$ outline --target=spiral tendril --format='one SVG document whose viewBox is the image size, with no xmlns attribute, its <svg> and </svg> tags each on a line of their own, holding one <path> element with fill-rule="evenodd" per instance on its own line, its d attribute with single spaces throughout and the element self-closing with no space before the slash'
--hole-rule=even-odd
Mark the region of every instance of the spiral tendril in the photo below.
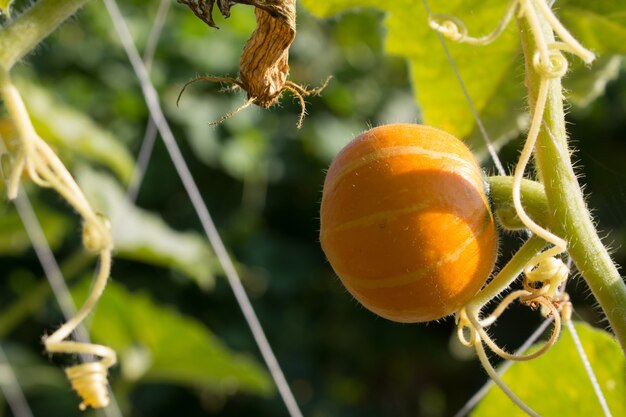
<svg viewBox="0 0 626 417">
<path fill-rule="evenodd" d="M 533 56 L 533 65 L 536 71 L 544 77 L 550 79 L 563 77 L 566 73 L 568 69 L 568 62 L 559 49 L 556 48 L 556 44 L 552 44 L 549 50 L 547 63 L 543 60 L 540 52 L 537 50 Z"/>
<path fill-rule="evenodd" d="M 86 249 L 93 252 L 99 252 L 108 249 L 112 247 L 112 242 L 110 232 L 110 221 L 103 214 L 98 214 L 93 218 L 85 221 L 83 225 L 82 238 L 83 244 Z"/>
<path fill-rule="evenodd" d="M 554 257 L 549 257 L 542 260 L 535 266 L 531 269 L 525 272 L 525 278 L 523 282 L 525 289 L 530 292 L 536 297 L 545 296 L 551 299 L 555 297 L 561 283 L 565 281 L 569 274 L 569 269 L 561 259 Z M 540 288 L 537 288 L 532 284 L 541 283 Z"/>
<path fill-rule="evenodd" d="M 109 403 L 107 380 L 108 368 L 116 363 L 116 353 L 106 346 L 65 340 L 69 336 L 93 309 L 105 288 L 110 273 L 113 244 L 108 220 L 94 211 L 73 178 L 59 158 L 45 141 L 36 132 L 19 91 L 11 81 L 8 73 L 0 71 L 0 94 L 15 125 L 19 142 L 12 163 L 8 166 L 8 159 L 4 158 L 4 174 L 8 175 L 7 184 L 7 195 L 9 199 L 16 199 L 22 175 L 26 172 L 33 182 L 39 186 L 53 188 L 78 212 L 84 221 L 83 232 L 83 244 L 88 249 L 99 253 L 100 264 L 93 288 L 83 306 L 64 324 L 51 335 L 44 338 L 44 344 L 47 351 L 53 353 L 92 355 L 102 357 L 99 361 L 83 363 L 67 368 L 66 373 L 73 387 L 82 398 L 81 409 L 88 407 L 104 407 Z"/>
<path fill-rule="evenodd" d="M 467 28 L 463 22 L 458 18 L 452 15 L 444 14 L 433 14 L 429 15 L 428 20 L 429 25 L 433 30 L 437 31 L 442 35 L 455 42 L 479 46 L 488 45 L 497 39 L 506 28 L 511 20 L 514 13 L 518 6 L 518 0 L 510 0 L 507 10 L 495 29 L 487 35 L 480 37 L 475 37 L 469 36 Z"/>
<path fill-rule="evenodd" d="M 454 16 L 445 14 L 433 14 L 428 17 L 428 23 L 430 27 L 452 41 L 458 42 L 462 42 L 467 38 L 468 30 L 464 23 L 458 18 Z"/>
<path fill-rule="evenodd" d="M 106 407 L 110 402 L 108 387 L 108 368 L 100 362 L 91 362 L 77 365 L 70 367 L 65 370 L 67 376 L 71 383 L 72 387 L 78 394 L 82 400 L 79 406 L 80 410 L 84 410 L 88 407 L 99 408 Z"/>
</svg>

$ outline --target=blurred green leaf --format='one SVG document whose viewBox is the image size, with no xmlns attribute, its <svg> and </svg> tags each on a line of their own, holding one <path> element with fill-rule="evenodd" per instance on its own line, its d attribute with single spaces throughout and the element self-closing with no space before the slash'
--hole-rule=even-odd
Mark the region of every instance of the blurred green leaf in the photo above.
<svg viewBox="0 0 626 417">
<path fill-rule="evenodd" d="M 121 186 L 110 176 L 95 171 L 85 166 L 77 168 L 77 179 L 90 202 L 96 210 L 106 215 L 111 221 L 116 253 L 121 257 L 164 267 L 171 267 L 191 277 L 205 290 L 213 287 L 215 266 L 214 257 L 205 239 L 193 232 L 181 232 L 173 230 L 157 215 L 137 207 L 129 201 Z"/>
<path fill-rule="evenodd" d="M 499 147 L 518 135 L 527 125 L 526 93 L 523 84 L 523 66 L 520 57 L 519 35 L 513 22 L 492 44 L 479 47 L 446 41 L 457 68 L 451 67 L 436 33 L 427 25 L 427 15 L 422 3 L 393 0 L 382 2 L 371 0 L 331 0 L 327 1 L 303 0 L 305 7 L 318 16 L 325 17 L 357 7 L 374 7 L 386 12 L 385 24 L 388 30 L 385 46 L 388 53 L 408 58 L 417 103 L 422 107 L 423 123 L 438 127 L 466 140 L 480 159 L 487 155 L 482 135 L 476 126 L 471 110 L 453 72 L 457 70 L 495 147 Z M 558 5 L 564 22 L 585 46 L 608 55 L 625 53 L 626 47 L 625 1 L 598 1 L 570 0 Z M 469 1 L 429 1 L 432 14 L 452 15 L 460 19 L 466 26 L 470 35 L 479 37 L 487 34 L 500 22 L 508 3 L 499 0 Z M 583 89 L 574 93 L 589 100 L 598 95 L 592 92 L 607 83 L 606 68 L 591 72 L 581 65 L 575 72 L 577 79 L 585 78 L 587 82 L 570 84 Z M 569 60 L 576 63 L 577 57 Z"/>
<path fill-rule="evenodd" d="M 8 362 L 11 366 L 21 388 L 27 392 L 34 390 L 58 387 L 67 387 L 68 383 L 60 368 L 51 364 L 47 364 L 40 355 L 33 353 L 24 346 L 15 344 L 3 344 L 2 348 Z"/>
<path fill-rule="evenodd" d="M 598 0 L 594 1 L 578 0 L 568 0 L 558 5 L 560 17 L 563 23 L 581 43 L 598 54 L 605 56 L 611 54 L 626 54 L 626 49 L 626 13 L 626 0 Z"/>
<path fill-rule="evenodd" d="M 388 32 L 385 44 L 387 52 L 408 58 L 416 98 L 422 109 L 424 123 L 441 128 L 460 137 L 467 137 L 474 129 L 474 120 L 468 105 L 435 31 L 430 29 L 427 22 L 427 15 L 421 2 L 391 1 L 384 2 L 351 0 L 339 0 L 324 2 L 305 0 L 304 5 L 321 17 L 356 6 L 368 6 L 381 8 L 388 13 L 385 22 Z M 511 67 L 519 52 L 519 40 L 512 24 L 494 43 L 484 47 L 476 47 L 448 42 L 448 46 L 456 64 L 457 68 L 478 111 L 482 114 L 493 99 L 502 100 L 502 93 L 512 89 L 506 86 L 510 81 Z M 470 33 L 480 37 L 497 25 L 507 6 L 506 2 L 493 0 L 485 1 L 456 1 L 431 2 L 432 13 L 445 13 L 460 17 L 467 26 Z"/>
<path fill-rule="evenodd" d="M 31 247 L 31 242 L 25 230 L 18 213 L 11 207 L 0 203 L 0 245 L 0 254 L 5 255 L 18 255 L 22 253 L 27 249 Z M 52 249 L 57 249 L 60 245 L 68 230 L 73 232 L 72 223 L 68 218 L 52 210 L 39 202 L 35 208 L 38 217 L 48 242 Z"/>
<path fill-rule="evenodd" d="M 3 14 L 9 15 L 10 13 L 10 9 L 9 9 L 13 0 L 0 0 L 0 13 Z"/>
<path fill-rule="evenodd" d="M 58 101 L 50 92 L 22 78 L 18 85 L 28 109 L 34 125 L 41 137 L 53 146 L 65 148 L 71 154 L 76 154 L 95 162 L 101 163 L 108 167 L 125 183 L 130 182 L 134 169 L 134 159 L 124 145 L 107 130 L 97 124 L 82 112 Z"/>
<path fill-rule="evenodd" d="M 200 322 L 192 318 L 183 316 L 173 309 L 158 304 L 142 293 L 131 293 L 118 283 L 110 282 L 98 304 L 90 329 L 95 341 L 109 345 L 119 353 L 122 374 L 131 381 L 173 383 L 206 389 L 219 393 L 228 394 L 241 390 L 260 395 L 270 395 L 273 391 L 272 382 L 265 370 L 251 358 L 232 352 L 225 346 Z M 89 290 L 89 282 L 85 282 L 72 291 L 76 300 L 85 300 Z"/>
<path fill-rule="evenodd" d="M 575 347 L 571 333 L 565 327 L 560 340 L 545 354 L 531 361 L 514 363 L 505 374 L 503 379 L 508 385 L 521 399 L 542 416 L 600 416 L 604 414 Z M 626 416 L 626 361 L 620 347 L 611 335 L 604 331 L 592 327 L 579 321 L 575 326 L 582 343 L 613 416 Z M 475 417 L 506 416 L 527 416 L 496 387 L 493 387 L 471 415 Z"/>
<path fill-rule="evenodd" d="M 567 93 L 568 100 L 577 106 L 584 107 L 600 96 L 604 94 L 607 83 L 616 79 L 619 75 L 620 69 L 622 62 L 622 57 L 614 55 L 610 55 L 606 57 L 601 57 L 594 62 L 592 67 L 589 68 L 578 62 L 572 65 L 572 70 L 564 80 L 564 87 Z"/>
<path fill-rule="evenodd" d="M 193 90 L 186 91 L 180 101 L 176 102 L 176 96 L 170 95 L 165 102 L 172 120 L 177 120 L 184 124 L 187 129 L 186 137 L 193 149 L 196 157 L 210 166 L 221 166 L 229 174 L 238 179 L 244 179 L 259 175 L 263 170 L 263 166 L 266 162 L 268 151 L 271 145 L 266 139 L 265 134 L 258 129 L 259 120 L 263 113 L 257 109 L 252 109 L 239 113 L 236 118 L 232 118 L 223 122 L 223 127 L 228 129 L 231 133 L 229 140 L 220 144 L 218 140 L 218 133 L 214 127 L 208 127 L 207 123 L 217 120 L 224 116 L 225 109 L 239 107 L 244 99 L 241 95 L 233 94 L 228 95 L 223 92 L 200 90 L 200 86 L 196 86 L 197 91 Z"/>
</svg>

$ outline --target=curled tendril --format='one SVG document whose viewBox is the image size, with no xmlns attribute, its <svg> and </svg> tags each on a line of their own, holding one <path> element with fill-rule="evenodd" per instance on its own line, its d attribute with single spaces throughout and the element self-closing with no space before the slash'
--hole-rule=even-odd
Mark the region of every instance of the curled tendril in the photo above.
<svg viewBox="0 0 626 417">
<path fill-rule="evenodd" d="M 490 34 L 480 37 L 475 37 L 469 36 L 467 28 L 463 22 L 458 18 L 452 15 L 444 14 L 431 14 L 428 18 L 428 23 L 431 28 L 447 38 L 455 42 L 481 46 L 488 45 L 498 38 L 508 25 L 518 6 L 518 0 L 510 0 L 509 5 L 506 12 L 494 30 Z"/>
<path fill-rule="evenodd" d="M 108 368 L 116 363 L 116 355 L 114 351 L 108 347 L 101 345 L 81 343 L 67 341 L 55 342 L 48 338 L 44 341 L 49 352 L 66 353 L 70 351 L 74 353 L 86 353 L 96 355 L 101 357 L 101 361 L 91 362 L 87 362 L 69 367 L 65 369 L 66 376 L 70 381 L 72 387 L 82 399 L 79 408 L 84 411 L 87 407 L 99 408 L 106 407 L 110 401 L 108 386 Z"/>
<path fill-rule="evenodd" d="M 567 73 L 568 67 L 568 62 L 567 60 L 557 47 L 557 44 L 551 44 L 549 50 L 547 60 L 542 59 L 542 54 L 537 50 L 533 56 L 533 66 L 538 73 L 543 77 L 550 79 L 563 77 Z"/>
<path fill-rule="evenodd" d="M 74 366 L 66 369 L 66 375 L 70 381 L 73 388 L 83 400 L 78 407 L 83 411 L 88 407 L 99 408 L 106 407 L 109 403 L 110 399 L 107 385 L 108 381 L 107 377 L 108 369 L 98 362 L 86 363 Z"/>
<path fill-rule="evenodd" d="M 536 351 L 531 354 L 525 355 L 520 355 L 512 354 L 499 347 L 487 333 L 485 329 L 475 317 L 469 316 L 470 321 L 486 345 L 495 353 L 504 359 L 516 361 L 525 361 L 533 359 L 540 356 L 549 350 L 556 342 L 560 333 L 561 322 L 557 307 L 549 300 L 545 296 L 535 297 L 532 293 L 524 291 L 518 291 L 507 303 L 511 303 L 515 298 L 531 306 L 539 305 L 547 311 L 546 316 L 551 316 L 555 319 L 552 333 L 549 339 Z"/>
<path fill-rule="evenodd" d="M 566 323 L 570 321 L 571 319 L 573 308 L 569 295 L 565 292 L 561 292 L 558 296 L 554 301 L 554 303 L 560 306 L 561 313 L 561 317 L 562 321 Z"/>
<path fill-rule="evenodd" d="M 506 28 L 517 10 L 519 17 L 528 16 L 534 17 L 540 14 L 557 34 L 562 41 L 554 43 L 558 49 L 577 55 L 586 63 L 591 63 L 595 57 L 594 53 L 583 47 L 569 32 L 561 23 L 544 0 L 510 0 L 509 5 L 505 13 L 494 30 L 490 34 L 480 37 L 473 37 L 468 35 L 468 29 L 461 19 L 455 16 L 447 14 L 429 14 L 428 23 L 431 28 L 452 41 L 480 46 L 488 45 L 498 38 Z M 542 55 L 547 56 L 547 45 L 541 43 Z M 562 68 L 561 66 L 556 67 L 551 64 L 545 64 L 547 69 Z M 534 32 L 538 32 L 537 27 Z"/>
<path fill-rule="evenodd" d="M 433 14 L 428 17 L 428 23 L 430 27 L 452 41 L 458 42 L 462 42 L 467 39 L 468 30 L 464 23 L 458 18 L 452 15 L 442 14 Z"/>
<path fill-rule="evenodd" d="M 476 332 L 475 328 L 471 323 L 468 316 L 467 309 L 465 308 L 456 314 L 457 326 L 457 337 L 461 344 L 467 347 L 471 347 L 474 345 L 476 337 Z M 469 340 L 466 336 L 466 330 L 469 335 Z"/>
<path fill-rule="evenodd" d="M 74 388 L 83 399 L 80 408 L 105 406 L 109 403 L 107 379 L 108 368 L 116 363 L 116 356 L 113 350 L 105 346 L 66 340 L 93 309 L 105 288 L 111 270 L 111 254 L 113 247 L 108 220 L 94 211 L 73 178 L 59 158 L 50 147 L 36 132 L 20 93 L 11 81 L 8 73 L 0 71 L 0 94 L 16 128 L 19 144 L 16 148 L 15 157 L 10 166 L 2 170 L 7 176 L 7 195 L 10 200 L 16 198 L 22 176 L 26 173 L 36 185 L 54 189 L 83 217 L 83 242 L 86 248 L 99 253 L 100 264 L 93 288 L 83 306 L 64 324 L 52 334 L 44 338 L 44 344 L 47 351 L 53 353 L 92 355 L 102 358 L 98 361 L 83 363 L 67 368 L 66 373 Z"/>
<path fill-rule="evenodd" d="M 503 381 L 492 366 L 486 353 L 486 348 L 506 360 L 521 361 L 531 360 L 544 354 L 555 344 L 559 337 L 562 322 L 569 319 L 570 312 L 567 293 L 555 293 L 559 286 L 567 277 L 569 270 L 561 261 L 550 254 L 555 248 L 533 255 L 542 250 L 541 242 L 544 246 L 546 241 L 534 235 L 520 249 L 511 260 L 491 282 L 461 310 L 456 314 L 457 336 L 462 345 L 474 348 L 484 368 L 492 379 L 513 402 L 531 416 L 539 416 L 512 391 Z M 540 308 L 543 316 L 553 318 L 554 324 L 550 337 L 536 350 L 529 354 L 516 354 L 508 352 L 497 344 L 488 333 L 487 328 L 495 323 L 508 307 L 516 300 L 533 309 Z M 528 274 L 524 279 L 526 289 L 512 291 L 501 300 L 489 315 L 483 318 L 481 312 L 487 303 L 487 297 L 492 299 L 511 284 L 514 278 L 523 272 Z"/>
<path fill-rule="evenodd" d="M 93 309 L 105 288 L 111 265 L 111 249 L 107 246 L 100 252 L 100 267 L 93 287 L 86 301 L 77 313 L 51 335 L 44 338 L 44 344 L 47 351 L 51 353 L 90 355 L 101 357 L 99 361 L 91 361 L 72 366 L 66 369 L 66 375 L 69 379 L 73 388 L 82 399 L 80 406 L 81 411 L 88 406 L 95 407 L 104 407 L 108 405 L 109 401 L 107 376 L 109 367 L 113 366 L 116 362 L 116 352 L 106 346 L 96 344 L 77 342 L 66 340 L 70 335 Z"/>
<path fill-rule="evenodd" d="M 113 245 L 110 232 L 111 225 L 109 220 L 102 214 L 96 214 L 98 215 L 94 218 L 86 220 L 83 225 L 82 236 L 83 246 L 88 250 L 94 252 L 100 252 L 103 250 L 107 250 L 111 249 Z"/>
<path fill-rule="evenodd" d="M 569 274 L 569 269 L 561 259 L 554 257 L 549 257 L 542 260 L 530 270 L 525 271 L 525 277 L 523 281 L 525 290 L 529 291 L 536 297 L 544 296 L 551 299 L 555 297 L 561 283 L 565 281 Z M 536 282 L 541 284 L 539 288 L 535 287 Z"/>
</svg>

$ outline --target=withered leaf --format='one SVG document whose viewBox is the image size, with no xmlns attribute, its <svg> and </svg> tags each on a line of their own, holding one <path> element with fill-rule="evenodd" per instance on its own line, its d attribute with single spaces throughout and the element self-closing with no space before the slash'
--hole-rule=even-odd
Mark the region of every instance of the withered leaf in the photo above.
<svg viewBox="0 0 626 417">
<path fill-rule="evenodd" d="M 187 5 L 198 17 L 212 27 L 217 27 L 211 14 L 216 3 L 221 14 L 225 17 L 229 17 L 231 7 L 237 3 L 255 6 L 257 26 L 244 48 L 240 59 L 239 78 L 202 76 L 192 80 L 183 87 L 181 94 L 188 85 L 199 80 L 231 83 L 247 92 L 248 101 L 236 110 L 227 114 L 215 123 L 219 123 L 252 104 L 267 108 L 275 104 L 284 91 L 289 91 L 300 100 L 301 112 L 297 127 L 301 126 L 305 113 L 304 97 L 320 93 L 328 81 L 322 87 L 310 90 L 288 80 L 289 70 L 289 49 L 296 36 L 296 0 L 178 0 L 179 3 Z"/>
</svg>

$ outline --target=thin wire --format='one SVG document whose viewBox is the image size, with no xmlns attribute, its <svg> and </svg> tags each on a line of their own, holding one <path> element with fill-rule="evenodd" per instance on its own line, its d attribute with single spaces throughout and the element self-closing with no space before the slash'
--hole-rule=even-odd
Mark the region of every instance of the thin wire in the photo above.
<svg viewBox="0 0 626 417">
<path fill-rule="evenodd" d="M 33 414 L 26 399 L 8 359 L 2 346 L 0 344 L 0 386 L 14 417 L 33 417 Z"/>
<path fill-rule="evenodd" d="M 605 417 L 613 417 L 607 403 L 606 399 L 599 384 L 590 362 L 581 343 L 578 333 L 573 324 L 572 320 L 567 320 L 566 324 L 571 334 L 573 340 L 590 382 L 593 386 L 594 392 L 601 406 Z"/>
<path fill-rule="evenodd" d="M 76 308 L 70 293 L 66 285 L 65 280 L 46 238 L 28 197 L 23 187 L 14 201 L 15 206 L 29 238 L 31 242 L 36 255 L 48 280 L 55 297 L 64 316 L 68 320 L 75 314 Z M 88 339 L 88 334 L 82 325 L 76 329 L 76 336 L 83 340 Z"/>
<path fill-rule="evenodd" d="M 156 90 L 150 79 L 148 72 L 139 55 L 125 21 L 115 0 L 103 0 L 110 17 L 138 79 L 148 108 L 178 174 L 197 214 L 205 233 L 215 252 L 255 340 L 291 417 L 303 417 L 301 412 L 263 330 L 232 261 L 223 243 L 200 192 L 163 113 Z"/>
<path fill-rule="evenodd" d="M 158 132 L 157 128 L 152 118 L 150 117 L 147 123 L 146 128 L 131 181 L 130 182 L 127 191 L 128 200 L 133 203 L 137 202 L 138 195 L 146 173 L 152 155 Z"/>
<path fill-rule="evenodd" d="M 488 133 L 471 98 L 454 60 L 451 55 L 446 42 L 442 34 L 438 31 L 435 31 L 437 35 L 445 53 L 447 59 L 453 71 L 470 109 L 476 124 L 480 131 L 490 155 L 500 176 L 505 176 L 506 172 L 499 158 Z M 431 16 L 431 10 L 426 0 L 422 0 L 423 4 L 428 16 Z"/>
<path fill-rule="evenodd" d="M 152 117 L 149 117 L 141 147 L 139 152 L 135 169 L 131 180 L 127 190 L 127 194 L 129 201 L 136 202 L 140 188 L 150 161 L 158 132 Z M 157 13 L 154 19 L 154 24 L 149 35 L 143 56 L 143 61 L 149 73 L 151 70 L 154 56 L 162 33 L 171 4 L 171 0 L 161 0 Z"/>
<path fill-rule="evenodd" d="M 143 60 L 149 73 L 153 63 L 154 57 L 166 20 L 171 4 L 171 0 L 161 0 L 155 17 L 153 26 L 147 40 L 145 50 L 144 48 Z"/>
<path fill-rule="evenodd" d="M 495 384 L 490 378 L 465 404 L 453 417 L 463 417 L 467 415 L 487 393 Z M 546 330 L 551 324 L 554 318 L 550 317 L 543 322 L 515 352 L 515 355 L 520 355 L 526 351 Z M 514 362 L 515 361 L 507 360 L 498 368 L 497 373 L 500 377 L 507 371 Z"/>
<path fill-rule="evenodd" d="M 66 320 L 70 320 L 76 312 L 76 308 L 60 268 L 48 243 L 41 225 L 25 192 L 22 188 L 14 201 L 18 213 L 44 272 L 49 282 L 51 288 Z M 110 392 L 110 406 L 103 409 L 102 411 L 106 417 L 122 417 L 121 411 L 112 392 Z M 84 343 L 90 343 L 89 335 L 83 324 L 79 324 L 74 332 L 75 339 Z"/>
</svg>

